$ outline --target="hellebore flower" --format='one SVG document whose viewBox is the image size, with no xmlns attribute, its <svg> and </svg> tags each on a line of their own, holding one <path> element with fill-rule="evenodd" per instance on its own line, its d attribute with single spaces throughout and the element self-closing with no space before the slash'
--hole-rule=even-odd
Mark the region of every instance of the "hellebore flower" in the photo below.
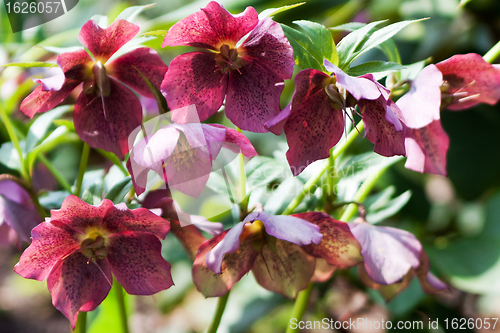
<svg viewBox="0 0 500 333">
<path fill-rule="evenodd" d="M 374 151 L 384 156 L 405 155 L 404 141 L 405 125 L 396 117 L 397 105 L 389 99 L 389 91 L 375 80 L 371 74 L 364 75 L 360 77 L 351 77 L 325 59 L 324 63 L 327 70 L 333 72 L 332 76 L 314 69 L 307 69 L 300 72 L 295 76 L 295 91 L 289 107 L 284 109 L 280 115 L 268 122 L 266 126 L 272 128 L 281 124 L 287 118 L 284 128 L 289 148 L 286 155 L 294 175 L 298 175 L 306 166 L 315 161 L 329 156 L 329 151 L 341 138 L 345 129 L 344 111 L 348 108 L 353 108 L 357 104 L 366 127 L 365 132 L 369 140 L 374 143 Z"/>
<path fill-rule="evenodd" d="M 170 228 L 168 222 L 144 208 L 128 210 L 124 203 L 114 206 L 112 202 L 106 199 L 97 207 L 89 205 L 75 196 L 69 196 L 64 201 L 60 210 L 52 210 L 50 219 L 33 229 L 32 234 L 33 242 L 24 252 L 15 268 L 16 273 L 26 278 L 40 280 L 47 279 L 47 284 L 53 300 L 53 305 L 69 319 L 74 330 L 79 311 L 92 311 L 105 299 L 111 288 L 113 275 L 129 294 L 138 295 L 150 295 L 173 286 L 170 270 L 170 264 L 162 258 L 160 238 L 164 239 Z"/>
<path fill-rule="evenodd" d="M 16 182 L 14 177 L 9 175 L 0 175 L 0 244 L 5 245 L 12 243 L 16 244 L 20 249 L 23 241 L 30 243 L 31 230 L 41 222 L 42 220 L 38 214 L 28 192 Z"/>
<path fill-rule="evenodd" d="M 252 212 L 244 220 L 228 230 L 204 242 L 198 249 L 192 270 L 193 280 L 198 290 L 206 297 L 214 297 L 223 295 L 228 292 L 230 288 L 251 270 L 259 284 L 269 290 L 294 298 L 299 291 L 305 289 L 315 270 L 315 259 L 302 250 L 301 246 L 312 243 L 316 244 L 320 243 L 322 236 L 319 231 L 319 227 L 300 218 L 289 216 L 276 216 L 263 212 Z"/>
<path fill-rule="evenodd" d="M 236 153 L 240 152 L 247 157 L 258 155 L 250 142 L 244 135 L 233 129 L 227 128 L 221 125 L 196 123 L 180 124 L 173 123 L 150 135 L 145 137 L 134 146 L 131 152 L 128 167 L 133 177 L 136 192 L 140 194 L 144 192 L 147 182 L 147 174 L 149 170 L 155 170 L 171 188 L 193 197 L 198 197 L 206 183 L 212 170 L 213 162 L 223 147 L 227 148 Z"/>
<path fill-rule="evenodd" d="M 394 228 L 374 226 L 362 220 L 357 222 L 348 223 L 352 233 L 361 245 L 361 252 L 364 262 L 361 275 L 366 275 L 373 284 L 380 285 L 389 285 L 404 282 L 402 285 L 397 287 L 398 292 L 406 287 L 413 276 L 416 273 L 425 292 L 431 293 L 447 289 L 446 285 L 429 272 L 429 265 L 427 257 L 420 243 L 415 236 L 406 231 Z M 394 292 L 387 291 L 391 297 L 394 296 Z"/>
<path fill-rule="evenodd" d="M 100 148 L 114 153 L 122 159 L 128 151 L 127 137 L 142 121 L 142 108 L 139 100 L 129 88 L 146 97 L 153 97 L 147 85 L 142 78 L 138 70 L 154 85 L 159 88 L 167 67 L 154 50 L 147 48 L 139 48 L 111 60 L 109 58 L 138 33 L 140 27 L 125 20 L 117 20 L 104 30 L 95 21 L 90 20 L 82 27 L 78 39 L 92 54 L 92 59 L 84 49 L 76 51 L 60 54 L 56 60 L 62 71 L 61 75 L 36 81 L 41 84 L 21 104 L 21 111 L 31 118 L 37 113 L 50 110 L 62 102 L 77 86 L 83 82 L 83 89 L 76 101 L 73 117 L 76 131 L 80 138 L 94 148 Z"/>
<path fill-rule="evenodd" d="M 199 115 L 199 121 L 203 121 L 218 111 L 225 99 L 225 111 L 228 118 L 237 126 L 242 129 L 255 132 L 265 132 L 264 123 L 277 115 L 281 110 L 279 104 L 280 96 L 284 86 L 284 80 L 292 77 L 294 63 L 293 50 L 285 36 L 280 25 L 269 18 L 259 20 L 257 12 L 251 7 L 247 7 L 243 13 L 233 16 L 219 4 L 212 1 L 204 8 L 173 25 L 166 35 L 162 46 L 190 46 L 204 48 L 208 51 L 197 51 L 177 56 L 172 62 L 160 88 L 172 110 L 195 104 Z M 172 119 L 178 123 L 186 123 L 184 113 L 174 111 Z M 239 41 L 248 34 L 250 34 L 243 42 Z"/>
</svg>

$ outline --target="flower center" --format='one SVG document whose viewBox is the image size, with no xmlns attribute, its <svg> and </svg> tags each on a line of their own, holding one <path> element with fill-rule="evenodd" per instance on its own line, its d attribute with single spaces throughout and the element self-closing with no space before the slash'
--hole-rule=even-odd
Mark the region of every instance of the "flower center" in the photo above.
<svg viewBox="0 0 500 333">
<path fill-rule="evenodd" d="M 217 63 L 217 68 L 226 74 L 230 70 L 236 70 L 240 72 L 239 70 L 242 66 L 241 58 L 238 57 L 238 53 L 236 49 L 232 48 L 228 44 L 224 44 L 219 48 L 220 53 L 217 54 L 215 59 Z"/>
<path fill-rule="evenodd" d="M 105 245 L 105 238 L 97 231 L 93 231 L 87 234 L 85 239 L 80 243 L 80 249 L 81 253 L 87 257 L 89 261 L 98 259 L 102 259 L 106 258 L 107 254 L 107 249 Z"/>
<path fill-rule="evenodd" d="M 251 242 L 252 246 L 257 252 L 261 252 L 263 247 L 266 242 L 266 235 L 265 228 L 263 224 L 260 220 L 257 220 L 245 228 L 245 234 L 249 236 L 246 237 L 251 237 Z"/>
<path fill-rule="evenodd" d="M 204 159 L 202 159 L 198 156 L 198 152 L 196 148 L 194 148 L 188 143 L 187 138 L 181 132 L 176 146 L 169 159 L 169 163 L 170 162 L 174 163 L 178 172 L 181 168 L 185 167 L 189 168 L 199 161 L 204 162 Z"/>
</svg>

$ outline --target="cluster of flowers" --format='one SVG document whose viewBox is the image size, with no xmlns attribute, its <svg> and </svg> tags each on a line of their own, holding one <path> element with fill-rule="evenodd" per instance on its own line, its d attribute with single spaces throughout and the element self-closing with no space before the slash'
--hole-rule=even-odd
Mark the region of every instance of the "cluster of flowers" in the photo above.
<svg viewBox="0 0 500 333">
<path fill-rule="evenodd" d="M 147 170 L 154 170 L 173 188 L 197 198 L 206 183 L 214 160 L 224 146 L 249 157 L 258 155 L 249 140 L 238 131 L 216 124 L 200 124 L 224 106 L 226 116 L 240 129 L 257 132 L 285 133 L 289 148 L 287 158 L 295 176 L 310 163 L 329 156 L 329 151 L 342 137 L 349 112 L 358 112 L 366 126 L 365 135 L 374 145 L 374 151 L 384 156 L 406 155 L 406 167 L 418 171 L 445 175 L 448 138 L 440 123 L 440 109 L 461 110 L 479 103 L 495 104 L 500 98 L 500 71 L 475 54 L 458 55 L 435 65 L 428 65 L 410 85 L 410 90 L 395 102 L 391 98 L 391 91 L 375 80 L 371 74 L 353 78 L 326 59 L 323 64 L 328 74 L 315 69 L 305 69 L 295 76 L 295 90 L 290 104 L 281 111 L 279 103 L 285 80 L 292 78 L 294 64 L 293 51 L 280 25 L 269 18 L 260 18 L 251 6 L 235 17 L 215 2 L 210 2 L 207 7 L 175 24 L 166 35 L 162 46 L 190 46 L 205 49 L 177 56 L 167 67 L 153 49 L 139 48 L 113 59 L 113 55 L 139 32 L 139 27 L 122 19 L 105 28 L 91 20 L 83 26 L 78 39 L 87 49 L 60 54 L 56 60 L 62 72 L 59 76 L 37 80 L 41 84 L 22 102 L 21 109 L 28 117 L 50 110 L 60 103 L 78 86 L 82 85 L 73 114 L 76 133 L 92 147 L 111 151 L 123 160 L 129 151 L 129 135 L 142 124 L 142 107 L 133 90 L 143 96 L 153 97 L 147 81 L 162 92 L 171 111 L 173 123 L 137 143 L 131 151 L 128 165 L 138 194 L 145 192 Z M 149 295 L 173 286 L 169 264 L 161 258 L 161 241 L 171 229 L 194 260 L 192 273 L 195 286 L 206 296 L 222 296 L 251 269 L 259 283 L 265 288 L 292 298 L 310 282 L 327 280 L 336 268 L 359 267 L 360 278 L 369 286 L 380 289 L 389 298 L 407 286 L 415 274 L 426 292 L 442 291 L 446 286 L 429 272 L 429 263 L 420 243 L 411 233 L 388 227 L 377 227 L 360 220 L 350 223 L 335 220 L 323 212 L 309 212 L 279 217 L 256 209 L 228 231 L 217 232 L 208 240 L 193 226 L 181 227 L 175 203 L 169 198 L 143 204 L 144 208 L 129 210 L 124 204 L 114 205 L 106 199 L 96 208 L 74 196 L 69 196 L 59 210 L 52 210 L 51 217 L 31 230 L 32 242 L 14 269 L 22 277 L 47 281 L 55 306 L 75 325 L 78 311 L 93 311 L 104 299 L 112 286 L 112 274 L 129 294 Z M 10 179 L 0 179 L 0 215 L 22 240 L 29 241 L 29 232 L 38 220 L 25 190 Z M 146 208 L 162 207 L 161 218 Z M 197 120 L 191 117 L 194 104 Z M 19 222 L 18 214 L 26 216 Z"/>
</svg>

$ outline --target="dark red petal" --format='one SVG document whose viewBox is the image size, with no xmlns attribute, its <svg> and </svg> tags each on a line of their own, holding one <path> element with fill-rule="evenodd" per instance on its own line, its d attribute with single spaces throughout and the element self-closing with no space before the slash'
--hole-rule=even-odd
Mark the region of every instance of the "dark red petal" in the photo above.
<svg viewBox="0 0 500 333">
<path fill-rule="evenodd" d="M 343 114 L 342 110 L 335 109 L 332 105 L 330 99 L 324 89 L 325 83 L 330 77 L 322 72 L 312 69 L 308 69 L 298 73 L 295 78 L 295 91 L 292 98 L 290 115 L 284 127 L 289 149 L 286 155 L 292 171 L 295 176 L 299 174 L 304 170 L 306 166 L 317 160 L 329 157 L 329 151 L 341 138 L 345 127 Z"/>
<path fill-rule="evenodd" d="M 177 56 L 170 64 L 170 66 L 161 85 L 161 90 L 165 97 L 172 112 L 172 118 L 176 123 L 187 123 L 189 114 L 181 113 L 176 113 L 175 110 L 195 104 L 199 117 L 199 121 L 203 121 L 218 111 L 222 104 L 227 90 L 228 79 L 227 75 L 218 70 L 214 53 L 198 52 L 194 52 Z M 187 108 L 182 111 L 188 111 Z"/>
<path fill-rule="evenodd" d="M 443 129 L 439 120 L 437 120 L 424 127 L 419 129 L 408 129 L 406 136 L 405 143 L 407 160 L 405 164 L 406 168 L 423 173 L 431 173 L 446 176 L 446 156 L 449 145 L 449 137 Z"/>
<path fill-rule="evenodd" d="M 57 58 L 57 62 L 59 66 L 62 70 L 66 78 L 74 80 L 83 81 L 87 76 L 91 75 L 92 62 L 91 58 L 86 51 L 82 49 L 77 51 L 64 53 L 60 54 Z"/>
<path fill-rule="evenodd" d="M 121 160 L 129 150 L 128 143 L 128 137 L 136 127 L 140 126 L 142 121 L 142 107 L 137 97 L 127 88 L 113 79 L 109 77 L 110 89 L 110 94 L 106 97 L 100 97 L 95 93 L 87 94 L 83 92 L 80 94 L 75 105 L 73 117 L 76 131 L 80 138 L 94 148 L 98 148 L 115 153 Z"/>
<path fill-rule="evenodd" d="M 74 231 L 82 234 L 89 228 L 96 228 L 102 225 L 102 221 L 108 210 L 113 209 L 114 207 L 110 200 L 103 201 L 98 207 L 89 204 L 80 199 L 76 196 L 70 195 L 63 201 L 62 206 L 59 210 L 51 210 L 51 221 L 65 224 Z"/>
<path fill-rule="evenodd" d="M 329 264 L 337 266 L 341 268 L 351 267 L 361 262 L 363 259 L 360 252 L 362 247 L 352 234 L 347 224 L 343 222 L 335 220 L 328 215 L 322 212 L 308 212 L 291 215 L 308 221 L 318 226 L 323 237 L 320 243 L 316 245 L 311 244 L 302 247 L 307 253 L 316 257 L 324 258 Z"/>
<path fill-rule="evenodd" d="M 236 153 L 240 153 L 241 152 L 244 156 L 248 157 L 252 157 L 258 155 L 255 149 L 248 138 L 243 134 L 233 129 L 217 124 L 209 124 L 209 126 L 220 128 L 224 128 L 226 132 L 225 138 L 225 142 L 222 146 Z"/>
<path fill-rule="evenodd" d="M 254 28 L 258 22 L 258 13 L 251 7 L 247 7 L 245 11 L 235 16 L 232 15 L 220 5 L 213 1 L 200 11 L 193 14 L 178 22 L 171 27 L 165 37 L 161 47 L 187 45 L 197 47 L 202 47 L 217 50 L 223 43 L 235 45 L 240 39 Z"/>
<path fill-rule="evenodd" d="M 117 280 L 129 294 L 136 295 L 151 295 L 160 291 L 167 289 L 173 285 L 172 277 L 170 272 L 171 266 L 161 255 L 161 241 L 155 236 L 148 233 L 141 233 L 127 232 L 127 233 L 111 235 L 106 239 L 109 241 L 107 258 L 111 267 L 113 274 Z"/>
<path fill-rule="evenodd" d="M 148 79 L 156 88 L 160 89 L 161 83 L 168 68 L 154 50 L 149 48 L 138 48 L 119 57 L 106 65 L 106 69 L 110 75 L 116 78 L 120 81 L 124 83 L 132 89 L 142 95 L 148 97 L 153 97 L 152 93 L 138 71 Z"/>
<path fill-rule="evenodd" d="M 78 37 L 79 41 L 86 47 L 88 48 L 96 60 L 104 63 L 119 49 L 130 40 L 139 32 L 140 28 L 136 25 L 125 20 L 115 20 L 109 27 L 102 29 L 94 20 L 90 20 L 84 24 Z"/>
<path fill-rule="evenodd" d="M 298 292 L 306 288 L 315 270 L 315 258 L 305 253 L 299 246 L 289 242 L 278 239 L 276 239 L 275 250 L 271 249 L 268 245 L 264 246 L 261 253 L 256 258 L 252 271 L 258 283 L 263 287 L 268 290 L 279 293 L 290 298 L 295 298 Z"/>
<path fill-rule="evenodd" d="M 47 285 L 52 297 L 52 304 L 67 317 L 70 321 L 73 330 L 75 327 L 79 311 L 90 311 L 95 309 L 106 297 L 111 289 L 112 277 L 109 265 L 106 260 L 89 261 L 81 252 L 76 252 L 63 260 L 59 261 L 52 270 L 47 280 Z"/>
<path fill-rule="evenodd" d="M 43 91 L 42 86 L 38 86 L 29 96 L 25 98 L 21 104 L 20 109 L 25 115 L 31 118 L 36 114 L 34 113 L 40 113 L 48 111 L 52 109 L 62 102 L 71 92 L 73 89 L 81 83 L 81 81 L 70 80 L 66 79 L 63 85 L 60 90 L 54 91 Z"/>
</svg>

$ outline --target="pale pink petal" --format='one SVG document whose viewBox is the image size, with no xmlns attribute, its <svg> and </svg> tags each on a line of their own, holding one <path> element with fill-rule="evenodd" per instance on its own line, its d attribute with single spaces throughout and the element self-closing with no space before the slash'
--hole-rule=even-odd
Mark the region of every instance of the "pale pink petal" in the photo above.
<svg viewBox="0 0 500 333">
<path fill-rule="evenodd" d="M 168 68 L 154 50 L 149 48 L 138 48 L 119 57 L 106 65 L 106 69 L 109 75 L 114 77 L 135 91 L 144 96 L 149 97 L 153 97 L 152 93 L 144 80 L 139 73 L 139 72 L 143 75 L 158 89 L 160 89 L 161 83 Z"/>
<path fill-rule="evenodd" d="M 173 285 L 170 269 L 170 265 L 161 255 L 161 241 L 155 236 L 148 233 L 141 233 L 127 232 L 127 233 L 111 235 L 106 239 L 109 241 L 107 258 L 111 267 L 112 272 L 116 279 L 130 295 L 151 295 L 160 291 L 167 289 Z"/>
<path fill-rule="evenodd" d="M 240 236 L 242 233 L 246 222 L 239 222 L 229 230 L 216 237 L 218 240 L 211 249 L 206 255 L 206 265 L 209 269 L 218 274 L 221 274 L 222 266 L 224 255 L 237 251 L 240 246 Z"/>
<path fill-rule="evenodd" d="M 97 260 L 88 262 L 88 258 L 79 252 L 75 252 L 63 260 L 58 261 L 52 270 L 47 280 L 47 286 L 51 294 L 53 305 L 67 317 L 70 321 L 73 330 L 75 327 L 79 311 L 90 311 L 95 309 L 107 296 L 111 288 L 112 277 L 109 265 L 106 260 Z"/>
<path fill-rule="evenodd" d="M 327 60 L 325 58 L 324 61 L 325 68 L 334 73 L 337 81 L 337 84 L 345 89 L 357 100 L 363 99 L 372 100 L 378 99 L 381 95 L 381 92 L 379 88 L 373 81 L 368 78 L 364 77 L 352 77 L 345 73 L 339 68 Z"/>
<path fill-rule="evenodd" d="M 172 61 L 161 85 L 161 90 L 166 99 L 171 110 L 179 109 L 191 105 L 195 105 L 199 116 L 199 121 L 203 121 L 218 111 L 222 104 L 227 91 L 228 75 L 223 73 L 217 69 L 217 64 L 215 60 L 215 53 L 199 52 L 191 52 L 177 57 Z M 178 112 L 172 112 L 172 120 L 178 123 L 183 123 L 188 122 L 188 118 L 187 109 L 183 109 Z"/>
<path fill-rule="evenodd" d="M 225 135 L 223 147 L 231 150 L 236 153 L 241 153 L 245 156 L 249 158 L 258 155 L 255 149 L 248 138 L 243 134 L 234 129 L 228 128 L 218 124 L 210 124 L 206 126 L 221 128 L 225 128 Z"/>
<path fill-rule="evenodd" d="M 134 152 L 133 149 L 130 153 L 129 158 L 126 164 L 128 170 L 131 176 L 132 182 L 137 195 L 144 193 L 147 185 L 147 176 L 150 169 L 142 166 L 135 162 Z"/>
<path fill-rule="evenodd" d="M 102 29 L 94 20 L 90 20 L 84 24 L 78 37 L 79 41 L 90 51 L 96 60 L 104 63 L 119 49 L 134 37 L 139 32 L 140 28 L 136 25 L 125 20 L 115 20 L 109 27 Z"/>
<path fill-rule="evenodd" d="M 256 258 L 252 271 L 258 283 L 266 289 L 283 295 L 290 298 L 295 298 L 298 292 L 306 288 L 315 270 L 315 258 L 307 254 L 298 246 L 292 243 L 278 239 L 276 239 L 275 245 L 275 249 L 271 249 L 268 245 L 264 246 L 261 253 Z"/>
<path fill-rule="evenodd" d="M 133 156 L 131 156 L 132 161 L 143 167 L 155 170 L 161 166 L 164 160 L 172 154 L 177 146 L 179 137 L 179 132 L 174 126 L 168 126 L 160 129 L 152 135 L 150 135 L 146 138 L 140 140 L 132 149 Z"/>
<path fill-rule="evenodd" d="M 142 107 L 137 97 L 127 88 L 113 79 L 109 77 L 110 89 L 109 97 L 99 97 L 96 93 L 86 94 L 84 91 L 80 94 L 76 102 L 73 117 L 76 131 L 80 138 L 94 148 L 98 148 L 115 153 L 118 157 L 122 159 L 128 151 L 128 137 L 136 127 L 140 126 L 142 121 Z"/>
</svg>

